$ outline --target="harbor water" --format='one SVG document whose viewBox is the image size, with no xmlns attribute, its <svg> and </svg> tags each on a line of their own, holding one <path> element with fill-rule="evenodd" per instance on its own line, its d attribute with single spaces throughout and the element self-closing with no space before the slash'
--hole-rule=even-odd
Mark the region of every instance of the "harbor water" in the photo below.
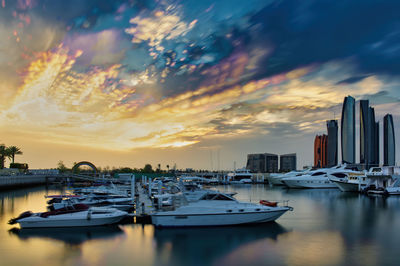
<svg viewBox="0 0 400 266">
<path fill-rule="evenodd" d="M 262 199 L 282 201 L 287 199 L 295 211 L 286 213 L 274 223 L 228 227 L 202 228 L 158 229 L 150 225 L 132 224 L 87 228 L 57 229 L 27 229 L 19 230 L 18 226 L 6 224 L 8 220 L 26 210 L 44 211 L 46 200 L 43 195 L 60 193 L 63 189 L 41 187 L 4 191 L 0 192 L 0 265 L 353 265 L 400 265 L 400 257 L 398 249 L 400 245 L 400 197 L 370 197 L 353 193 L 343 193 L 336 189 L 304 190 L 290 190 L 280 187 L 270 187 L 266 185 L 217 186 L 220 191 L 237 191 L 236 199 L 246 201 L 257 202 Z"/>
</svg>

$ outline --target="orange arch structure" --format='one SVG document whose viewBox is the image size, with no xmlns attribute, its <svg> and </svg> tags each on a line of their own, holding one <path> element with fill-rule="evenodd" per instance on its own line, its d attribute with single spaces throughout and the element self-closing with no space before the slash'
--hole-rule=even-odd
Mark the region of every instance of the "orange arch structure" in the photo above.
<svg viewBox="0 0 400 266">
<path fill-rule="evenodd" d="M 73 166 L 72 170 L 73 174 L 80 166 L 84 165 L 88 166 L 93 169 L 96 175 L 98 174 L 98 170 L 95 165 L 90 162 L 86 161 L 82 161 L 77 163 Z"/>
</svg>

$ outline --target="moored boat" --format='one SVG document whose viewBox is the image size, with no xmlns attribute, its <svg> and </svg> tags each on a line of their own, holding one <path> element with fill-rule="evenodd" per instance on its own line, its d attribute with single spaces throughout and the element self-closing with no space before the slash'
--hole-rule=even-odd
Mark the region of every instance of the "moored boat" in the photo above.
<svg viewBox="0 0 400 266">
<path fill-rule="evenodd" d="M 112 224 L 116 223 L 122 220 L 127 214 L 126 212 L 111 208 L 88 208 L 88 206 L 81 204 L 75 204 L 61 209 L 38 213 L 26 212 L 22 213 L 19 217 L 10 220 L 9 224 L 19 223 L 21 228 L 41 228 L 64 227 L 71 227 L 94 226 Z"/>
<path fill-rule="evenodd" d="M 157 211 L 151 215 L 152 223 L 158 227 L 176 227 L 199 226 L 217 226 L 234 225 L 254 223 L 262 223 L 274 221 L 277 219 L 287 211 L 293 209 L 288 206 L 269 206 L 258 204 L 240 202 L 233 198 L 225 194 L 217 192 L 210 192 L 206 194 L 199 200 L 195 202 L 188 203 L 169 211 Z"/>
</svg>

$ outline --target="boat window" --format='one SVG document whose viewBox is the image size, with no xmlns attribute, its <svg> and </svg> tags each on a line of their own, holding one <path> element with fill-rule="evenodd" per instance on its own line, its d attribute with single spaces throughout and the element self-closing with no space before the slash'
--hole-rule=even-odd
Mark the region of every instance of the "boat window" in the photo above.
<svg viewBox="0 0 400 266">
<path fill-rule="evenodd" d="M 214 197 L 216 197 L 216 194 L 208 194 L 204 195 L 204 196 L 199 199 L 201 200 L 213 200 Z"/>
<path fill-rule="evenodd" d="M 239 209 L 239 212 L 244 212 L 244 209 Z"/>
<path fill-rule="evenodd" d="M 258 208 L 254 210 L 259 211 L 261 210 Z"/>
<path fill-rule="evenodd" d="M 189 217 L 185 216 L 175 216 L 175 219 L 186 219 Z"/>
<path fill-rule="evenodd" d="M 315 172 L 317 173 L 313 173 L 312 176 L 318 176 L 326 174 L 323 172 Z"/>
<path fill-rule="evenodd" d="M 232 199 L 222 194 L 218 194 L 215 198 L 212 199 L 215 200 L 219 200 L 232 201 Z"/>
<path fill-rule="evenodd" d="M 226 210 L 226 212 L 230 212 L 229 213 L 233 211 L 231 210 Z"/>
<path fill-rule="evenodd" d="M 346 174 L 342 173 L 333 173 L 332 175 L 339 178 L 343 178 L 346 177 Z"/>
<path fill-rule="evenodd" d="M 96 212 L 92 212 L 92 214 L 107 214 L 110 212 L 100 211 L 94 211 Z"/>
</svg>

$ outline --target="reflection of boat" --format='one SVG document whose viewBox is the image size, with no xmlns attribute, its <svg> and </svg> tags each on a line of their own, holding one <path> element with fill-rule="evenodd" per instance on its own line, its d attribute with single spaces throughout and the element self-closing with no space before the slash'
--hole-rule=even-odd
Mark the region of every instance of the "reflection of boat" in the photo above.
<svg viewBox="0 0 400 266">
<path fill-rule="evenodd" d="M 22 229 L 14 228 L 9 231 L 10 233 L 15 235 L 23 240 L 27 240 L 33 238 L 45 238 L 55 240 L 59 240 L 69 244 L 80 244 L 88 240 L 97 239 L 106 239 L 115 237 L 119 235 L 123 234 L 124 231 L 120 229 L 120 227 L 116 225 L 112 226 L 104 226 L 90 227 L 68 228 L 26 228 Z"/>
<path fill-rule="evenodd" d="M 208 255 L 202 257 L 202 265 L 212 265 L 215 260 L 233 251 L 241 246 L 263 239 L 269 239 L 276 240 L 278 236 L 287 232 L 285 228 L 275 222 L 264 224 L 235 226 L 199 228 L 155 228 L 154 235 L 157 250 L 162 251 L 167 247 L 171 249 L 171 254 L 168 258 L 169 260 L 154 264 L 173 265 L 199 265 L 198 259 L 199 253 Z"/>
<path fill-rule="evenodd" d="M 253 223 L 262 223 L 274 221 L 277 219 L 287 211 L 293 209 L 288 206 L 278 206 L 272 207 L 259 204 L 240 202 L 233 198 L 217 191 L 208 191 L 202 198 L 197 201 L 179 206 L 172 210 L 162 211 L 158 211 L 152 214 L 151 215 L 152 222 L 155 226 L 166 227 L 204 226 L 211 226 L 234 225 Z"/>
</svg>

